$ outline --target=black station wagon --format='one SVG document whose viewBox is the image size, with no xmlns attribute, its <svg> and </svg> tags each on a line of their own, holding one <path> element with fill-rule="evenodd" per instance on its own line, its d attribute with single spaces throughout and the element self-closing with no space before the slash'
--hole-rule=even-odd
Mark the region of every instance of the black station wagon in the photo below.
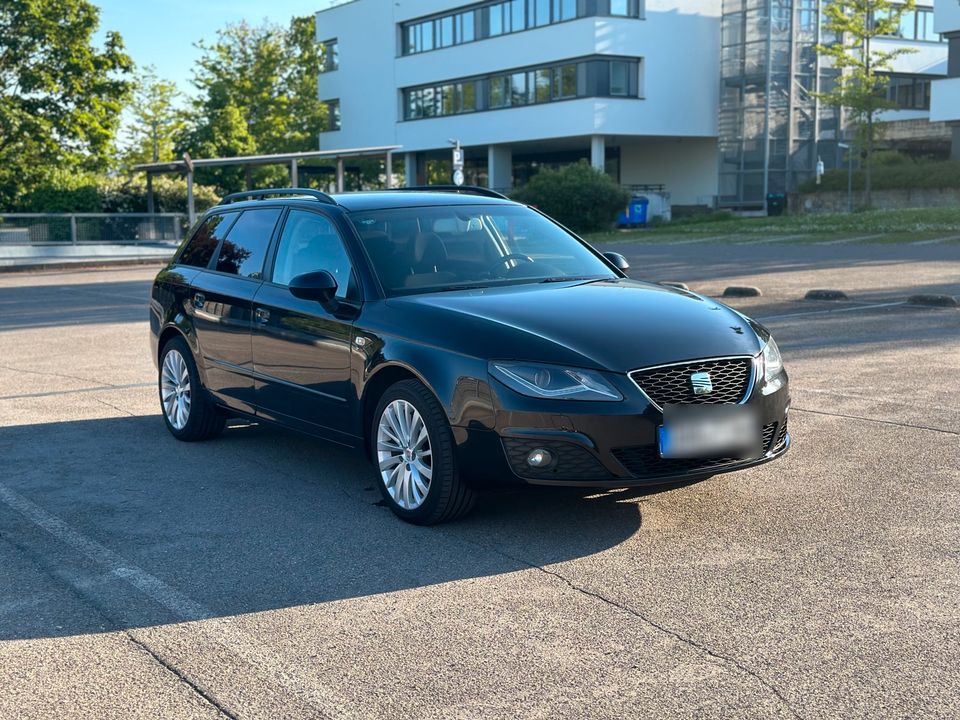
<svg viewBox="0 0 960 720">
<path fill-rule="evenodd" d="M 789 388 L 779 349 L 766 328 L 714 300 L 682 289 L 628 279 L 623 256 L 601 253 L 541 213 L 483 188 L 442 187 L 332 195 L 300 189 L 240 192 L 207 212 L 153 285 L 150 318 L 163 419 L 175 438 L 192 441 L 217 437 L 230 417 L 244 416 L 275 423 L 363 451 L 374 464 L 383 496 L 397 516 L 420 525 L 445 521 L 469 511 L 479 489 L 519 483 L 610 488 L 695 480 L 769 461 L 788 451 Z"/>
</svg>

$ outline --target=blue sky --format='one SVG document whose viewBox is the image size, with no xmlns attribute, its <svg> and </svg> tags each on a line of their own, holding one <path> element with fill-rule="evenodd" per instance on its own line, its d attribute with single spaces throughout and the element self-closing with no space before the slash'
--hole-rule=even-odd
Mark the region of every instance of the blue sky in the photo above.
<svg viewBox="0 0 960 720">
<path fill-rule="evenodd" d="M 309 15 L 329 4 L 327 0 L 213 0 L 154 0 L 148 3 L 141 0 L 92 0 L 101 10 L 99 42 L 106 30 L 118 30 L 123 37 L 127 51 L 138 66 L 154 65 L 160 77 L 173 81 L 186 94 L 194 90 L 190 82 L 193 64 L 199 54 L 192 44 L 201 39 L 212 39 L 216 30 L 231 22 L 246 20 L 252 24 L 260 24 L 264 19 L 286 25 L 294 15 Z"/>
</svg>

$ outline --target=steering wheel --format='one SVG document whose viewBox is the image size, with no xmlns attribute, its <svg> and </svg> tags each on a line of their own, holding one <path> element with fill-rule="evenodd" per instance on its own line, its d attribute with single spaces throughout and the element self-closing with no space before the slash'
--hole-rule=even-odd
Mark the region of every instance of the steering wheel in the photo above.
<svg viewBox="0 0 960 720">
<path fill-rule="evenodd" d="M 517 260 L 531 263 L 535 263 L 534 259 L 527 255 L 519 254 L 509 254 L 500 258 L 490 267 L 489 272 L 493 272 L 500 266 L 512 260 Z"/>
</svg>

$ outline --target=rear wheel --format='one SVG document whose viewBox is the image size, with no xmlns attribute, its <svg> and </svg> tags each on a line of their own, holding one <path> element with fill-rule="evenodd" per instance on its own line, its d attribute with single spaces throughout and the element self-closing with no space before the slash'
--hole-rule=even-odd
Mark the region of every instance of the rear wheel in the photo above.
<svg viewBox="0 0 960 720">
<path fill-rule="evenodd" d="M 226 416 L 211 400 L 202 386 L 193 356 L 186 342 L 179 336 L 168 341 L 161 353 L 158 383 L 162 413 L 166 427 L 177 440 L 190 441 L 211 439 L 219 435 L 225 427 Z"/>
<path fill-rule="evenodd" d="M 413 524 L 428 525 L 449 521 L 464 515 L 474 506 L 475 494 L 461 479 L 456 467 L 452 432 L 441 405 L 425 386 L 416 380 L 405 380 L 392 385 L 382 397 L 375 412 L 372 430 L 373 455 L 378 468 L 380 490 L 386 503 L 397 516 Z"/>
</svg>

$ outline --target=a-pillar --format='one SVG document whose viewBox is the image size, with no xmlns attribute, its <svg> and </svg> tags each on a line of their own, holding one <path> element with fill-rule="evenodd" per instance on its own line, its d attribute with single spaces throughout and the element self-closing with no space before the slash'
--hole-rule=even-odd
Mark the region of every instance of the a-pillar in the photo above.
<svg viewBox="0 0 960 720">
<path fill-rule="evenodd" d="M 591 137 L 591 163 L 592 167 L 601 171 L 605 171 L 605 137 L 601 135 L 595 135 Z"/>
<path fill-rule="evenodd" d="M 488 187 L 499 191 L 512 189 L 513 185 L 512 168 L 512 147 L 505 145 L 489 145 L 488 150 L 487 168 L 488 174 Z"/>
</svg>

